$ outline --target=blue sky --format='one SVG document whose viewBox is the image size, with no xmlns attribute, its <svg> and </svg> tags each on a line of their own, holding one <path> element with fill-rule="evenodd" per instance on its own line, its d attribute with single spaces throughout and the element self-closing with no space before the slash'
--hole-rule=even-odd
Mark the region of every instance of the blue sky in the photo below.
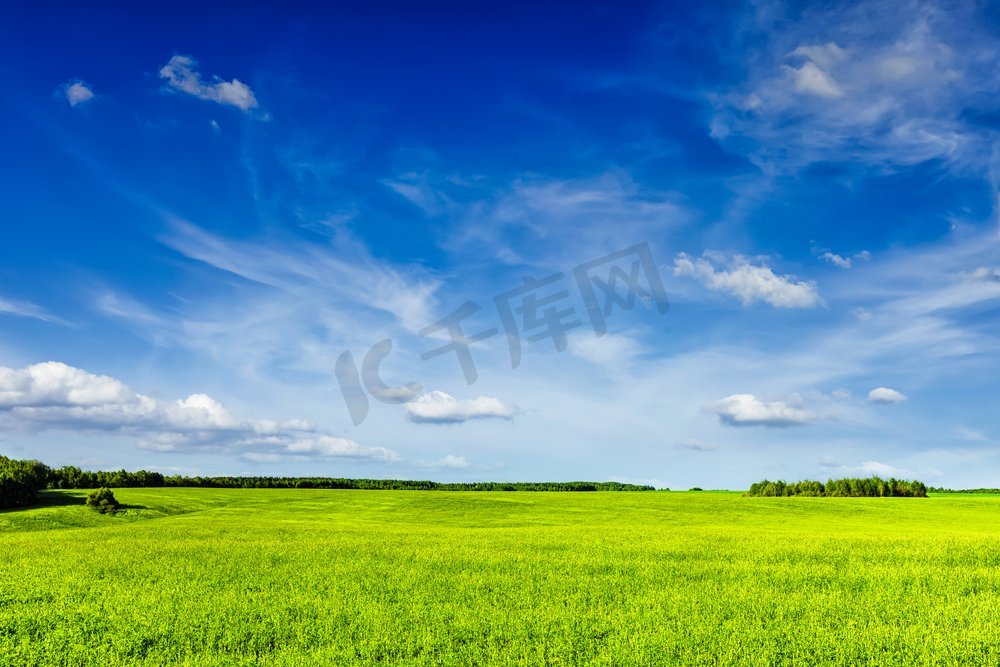
<svg viewBox="0 0 1000 667">
<path fill-rule="evenodd" d="M 0 225 L 0 453 L 86 467 L 159 469 L 164 472 L 522 480 L 615 479 L 664 485 L 742 488 L 762 477 L 905 476 L 948 487 L 999 485 L 998 187 L 1000 107 L 1000 15 L 992 5 L 895 2 L 658 4 L 441 5 L 415 10 L 387 5 L 304 11 L 170 6 L 170 11 L 4 8 L 0 17 L 0 73 L 7 91 L 0 101 Z M 572 269 L 635 246 L 647 250 L 670 303 L 664 314 L 643 271 L 630 309 L 623 279 L 603 335 L 595 333 Z M 514 368 L 496 297 L 553 275 L 535 294 L 542 323 L 548 307 L 569 330 L 531 329 L 525 302 L 513 303 L 522 356 Z M 480 308 L 461 325 L 465 336 L 497 330 L 468 348 L 477 373 L 470 385 L 454 352 L 421 359 L 451 339 L 424 330 L 468 303 Z M 381 391 L 361 370 L 365 354 L 382 342 Z M 357 367 L 359 385 L 344 392 L 345 369 Z M 369 406 L 363 419 L 349 409 L 350 395 Z M 619 277 L 629 274 L 633 260 L 618 258 Z"/>
</svg>

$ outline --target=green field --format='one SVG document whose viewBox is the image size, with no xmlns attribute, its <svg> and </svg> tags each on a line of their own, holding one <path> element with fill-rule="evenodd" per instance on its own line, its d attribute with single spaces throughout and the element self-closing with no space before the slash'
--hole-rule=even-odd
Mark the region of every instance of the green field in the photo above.
<svg viewBox="0 0 1000 667">
<path fill-rule="evenodd" d="M 119 516 L 99 515 L 81 505 L 86 492 L 46 492 L 46 506 L 0 513 L 0 665 L 317 665 L 364 664 L 410 665 L 909 664 L 992 665 L 1000 664 L 1000 497 L 938 495 L 930 498 L 747 498 L 727 493 L 498 493 L 284 490 L 120 489 L 115 494 L 131 508 Z"/>
</svg>

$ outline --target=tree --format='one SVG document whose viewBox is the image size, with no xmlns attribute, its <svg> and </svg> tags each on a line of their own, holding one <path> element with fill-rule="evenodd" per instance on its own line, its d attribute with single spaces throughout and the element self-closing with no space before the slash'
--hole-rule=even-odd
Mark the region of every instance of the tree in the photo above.
<svg viewBox="0 0 1000 667">
<path fill-rule="evenodd" d="M 38 491 L 46 486 L 49 470 L 45 465 L 37 461 L 26 461 L 10 459 L 6 457 L 0 456 L 0 508 L 20 507 L 31 504 L 36 499 Z"/>
</svg>

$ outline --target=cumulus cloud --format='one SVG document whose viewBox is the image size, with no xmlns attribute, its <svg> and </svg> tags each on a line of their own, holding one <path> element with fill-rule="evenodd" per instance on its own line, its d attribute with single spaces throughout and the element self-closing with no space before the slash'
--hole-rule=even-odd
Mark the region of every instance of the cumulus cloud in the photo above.
<svg viewBox="0 0 1000 667">
<path fill-rule="evenodd" d="M 733 394 L 719 401 L 713 406 L 712 410 L 723 424 L 740 427 L 749 426 L 784 427 L 807 424 L 819 420 L 821 415 L 789 402 L 779 400 L 771 401 L 761 400 L 751 394 Z"/>
<path fill-rule="evenodd" d="M 497 399 L 490 397 L 478 397 L 474 399 L 460 400 L 440 391 L 432 391 L 421 395 L 405 404 L 406 417 L 412 422 L 417 423 L 446 424 L 462 423 L 470 420 L 496 418 L 509 420 L 513 418 L 514 410 Z"/>
<path fill-rule="evenodd" d="M 162 401 L 136 392 L 116 378 L 95 374 L 57 362 L 50 361 L 18 369 L 0 367 L 0 426 L 35 430 L 54 429 L 114 432 L 139 437 L 139 447 L 157 451 L 204 449 L 240 453 L 253 461 L 286 457 L 309 459 L 345 457 L 395 461 L 399 457 L 388 449 L 362 446 L 352 441 L 320 433 L 313 423 L 302 420 L 251 420 L 236 416 L 210 396 L 198 393 L 176 401 Z"/>
<path fill-rule="evenodd" d="M 169 88 L 209 101 L 236 107 L 245 112 L 257 108 L 258 102 L 250 87 L 236 79 L 227 82 L 214 75 L 207 83 L 197 71 L 197 62 L 190 57 L 182 55 L 174 55 L 167 64 L 160 69 L 159 76 L 166 81 Z"/>
<path fill-rule="evenodd" d="M 86 103 L 92 100 L 95 96 L 93 90 L 89 85 L 82 81 L 72 81 L 62 86 L 62 91 L 68 103 L 73 107 Z"/>
<path fill-rule="evenodd" d="M 734 256 L 727 271 L 718 269 L 706 258 L 692 258 L 682 252 L 675 258 L 673 273 L 677 276 L 693 278 L 711 290 L 728 293 L 739 298 L 745 307 L 759 301 L 767 303 L 777 308 L 812 308 L 821 303 L 815 282 L 797 281 L 791 276 L 776 275 L 771 268 L 763 264 L 753 264 L 747 257 Z"/>
<path fill-rule="evenodd" d="M 900 403 L 908 399 L 905 395 L 893 389 L 885 387 L 878 387 L 870 391 L 868 395 L 869 401 L 876 403 Z"/>
</svg>

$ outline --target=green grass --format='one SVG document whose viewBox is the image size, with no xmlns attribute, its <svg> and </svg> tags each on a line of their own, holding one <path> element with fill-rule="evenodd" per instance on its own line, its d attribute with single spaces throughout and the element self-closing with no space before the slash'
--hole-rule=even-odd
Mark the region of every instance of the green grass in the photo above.
<svg viewBox="0 0 1000 667">
<path fill-rule="evenodd" d="M 101 516 L 81 505 L 85 492 L 46 493 L 47 507 L 0 513 L 0 661 L 1 665 L 316 665 L 365 664 L 411 665 L 908 664 L 981 665 L 1000 663 L 1000 497 L 938 496 L 927 498 L 749 498 L 721 493 L 488 493 L 274 490 L 122 489 L 114 492 L 130 509 L 118 516 Z"/>
</svg>

